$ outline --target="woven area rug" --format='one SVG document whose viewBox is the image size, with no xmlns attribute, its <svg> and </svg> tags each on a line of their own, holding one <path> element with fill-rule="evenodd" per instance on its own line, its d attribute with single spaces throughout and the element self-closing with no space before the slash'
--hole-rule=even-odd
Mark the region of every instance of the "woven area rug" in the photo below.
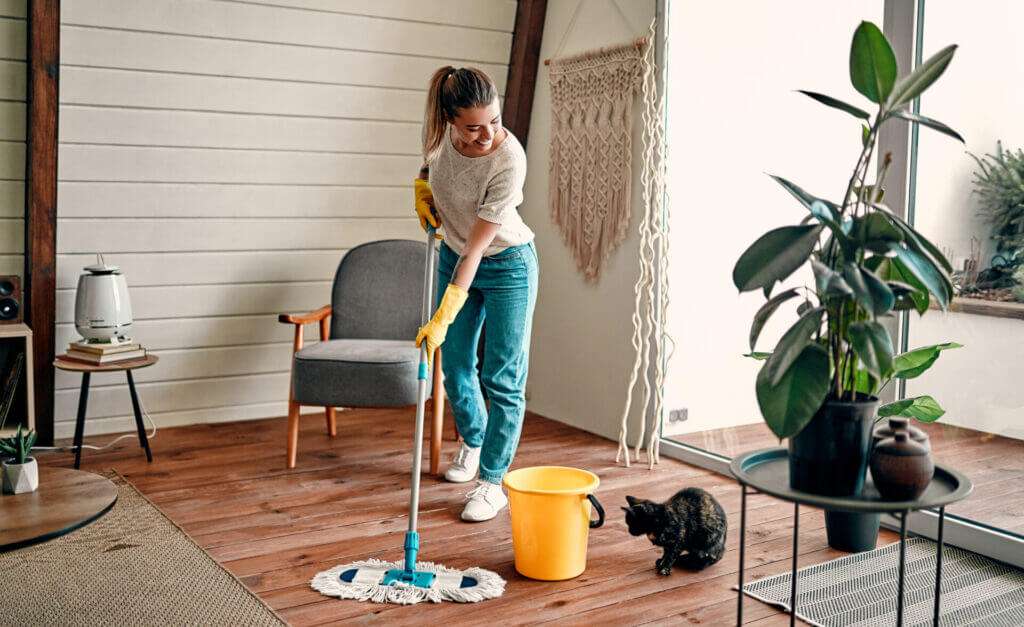
<svg viewBox="0 0 1024 627">
<path fill-rule="evenodd" d="M 116 473 L 105 474 L 118 488 L 118 500 L 109 512 L 94 522 L 63 537 L 0 555 L 0 570 L 3 574 L 0 625 L 285 625 L 275 613 L 205 552 L 129 483 Z"/>
<path fill-rule="evenodd" d="M 878 626 L 895 624 L 898 586 L 899 544 L 895 543 L 875 550 L 852 555 L 798 570 L 797 616 L 813 625 L 832 626 Z M 1024 571 L 955 547 L 946 546 L 943 559 L 943 575 L 940 622 L 947 625 L 1012 626 L 1024 624 Z M 906 542 L 905 625 L 932 625 L 937 543 L 921 538 L 911 538 Z M 748 595 L 789 611 L 791 575 L 787 573 L 758 580 L 744 586 Z"/>
</svg>

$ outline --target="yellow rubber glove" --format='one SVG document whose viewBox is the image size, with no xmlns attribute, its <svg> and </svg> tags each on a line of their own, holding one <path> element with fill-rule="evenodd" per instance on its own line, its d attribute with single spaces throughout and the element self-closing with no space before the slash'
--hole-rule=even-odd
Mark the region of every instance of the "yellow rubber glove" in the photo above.
<svg viewBox="0 0 1024 627">
<path fill-rule="evenodd" d="M 466 301 L 468 293 L 465 289 L 451 282 L 447 287 L 440 304 L 430 321 L 419 329 L 416 339 L 416 346 L 420 347 L 425 340 L 427 347 L 427 356 L 430 361 L 436 350 L 445 340 L 448 327 L 454 320 Z"/>
<path fill-rule="evenodd" d="M 415 209 L 420 221 L 421 227 L 426 232 L 428 225 L 435 229 L 439 228 L 441 223 L 434 206 L 432 191 L 429 183 L 426 179 L 416 178 L 414 181 L 414 187 Z M 440 235 L 436 234 L 436 238 L 440 239 Z"/>
</svg>

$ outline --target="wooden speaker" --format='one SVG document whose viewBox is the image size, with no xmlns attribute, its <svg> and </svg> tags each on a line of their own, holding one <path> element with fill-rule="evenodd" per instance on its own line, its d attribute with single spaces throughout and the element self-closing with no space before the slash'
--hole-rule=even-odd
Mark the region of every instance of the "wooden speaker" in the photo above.
<svg viewBox="0 0 1024 627">
<path fill-rule="evenodd" d="M 22 304 L 23 300 L 21 290 L 20 278 L 15 275 L 0 275 L 0 324 L 14 324 L 22 322 Z"/>
</svg>

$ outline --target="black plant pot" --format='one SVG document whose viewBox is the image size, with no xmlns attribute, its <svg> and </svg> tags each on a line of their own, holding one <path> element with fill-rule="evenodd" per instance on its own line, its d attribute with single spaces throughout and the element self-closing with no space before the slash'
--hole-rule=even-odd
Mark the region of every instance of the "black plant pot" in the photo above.
<svg viewBox="0 0 1024 627">
<path fill-rule="evenodd" d="M 868 398 L 855 402 L 826 402 L 802 431 L 789 440 L 789 457 L 790 485 L 793 489 L 826 496 L 858 496 L 863 489 L 872 447 L 872 429 L 878 405 L 877 399 Z M 826 511 L 826 523 L 829 545 L 842 551 L 862 551 L 874 548 L 880 521 L 879 515 Z"/>
</svg>

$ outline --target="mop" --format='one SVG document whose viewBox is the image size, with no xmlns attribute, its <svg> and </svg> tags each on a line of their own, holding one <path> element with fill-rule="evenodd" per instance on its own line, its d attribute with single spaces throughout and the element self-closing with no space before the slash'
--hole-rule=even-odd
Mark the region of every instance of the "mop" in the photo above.
<svg viewBox="0 0 1024 627">
<path fill-rule="evenodd" d="M 394 562 L 372 559 L 343 564 L 317 574 L 311 581 L 311 587 L 327 596 L 380 603 L 414 604 L 425 600 L 437 603 L 447 600 L 458 602 L 477 602 L 502 596 L 506 582 L 496 573 L 476 567 L 459 570 L 428 562 L 417 562 L 420 540 L 417 530 L 423 430 L 428 373 L 428 356 L 425 342 L 421 344 L 418 377 L 418 390 L 409 512 L 409 523 L 404 542 L 405 559 Z M 434 228 L 427 228 L 427 244 L 421 324 L 425 324 L 433 310 L 436 254 L 434 246 Z"/>
</svg>

